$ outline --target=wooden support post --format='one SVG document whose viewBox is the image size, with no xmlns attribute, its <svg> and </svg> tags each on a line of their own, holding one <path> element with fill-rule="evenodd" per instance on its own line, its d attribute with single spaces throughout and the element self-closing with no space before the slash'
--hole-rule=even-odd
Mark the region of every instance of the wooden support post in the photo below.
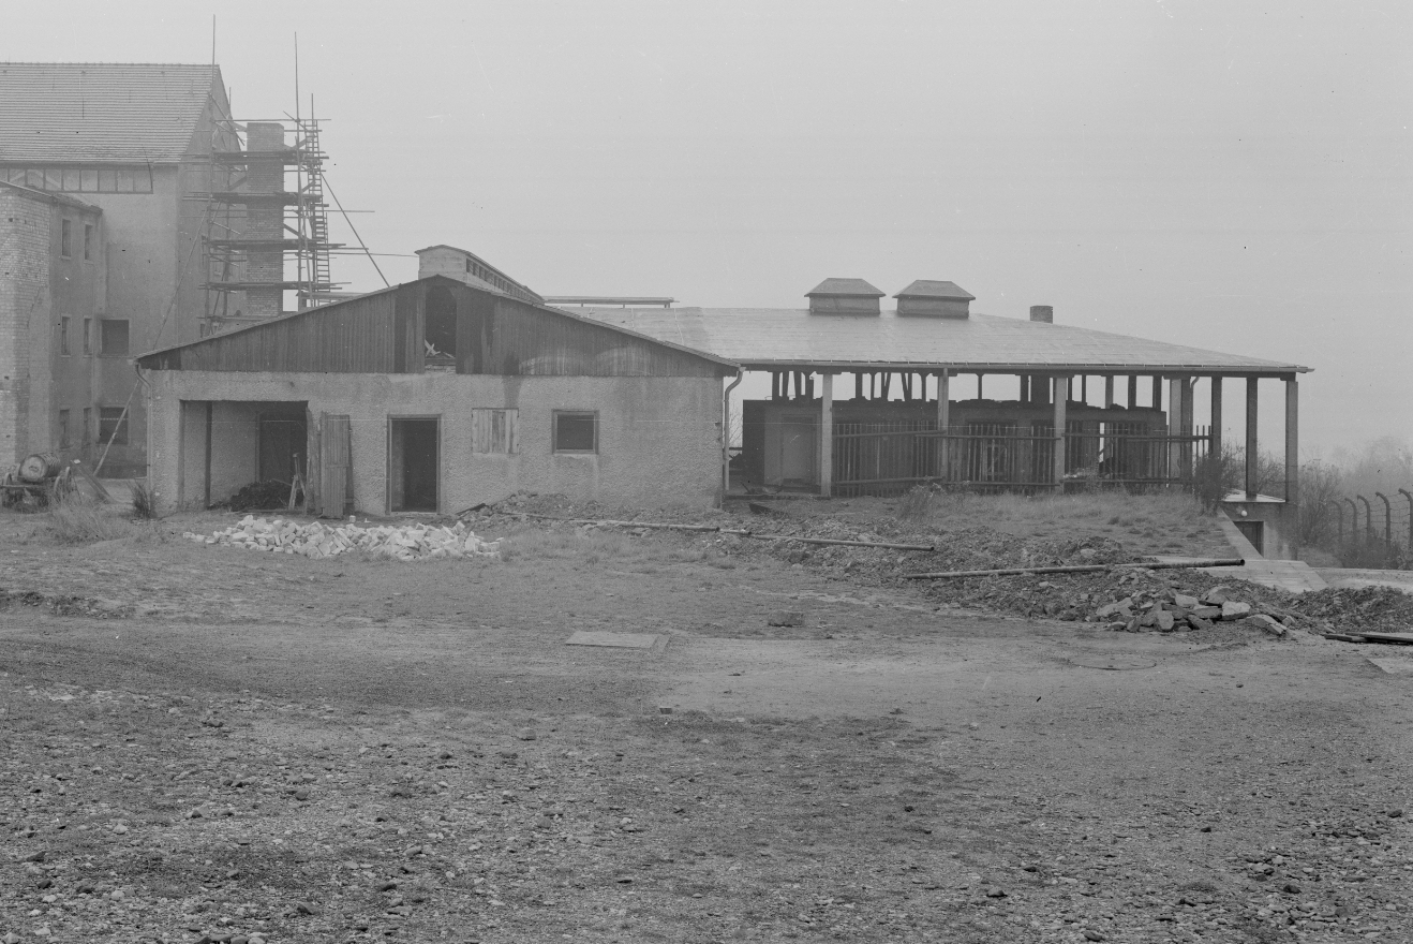
<svg viewBox="0 0 1413 944">
<path fill-rule="evenodd" d="M 819 453 L 819 475 L 820 495 L 825 498 L 832 496 L 833 449 L 833 373 L 824 373 L 821 377 L 821 381 Z"/>
<path fill-rule="evenodd" d="M 1030 391 L 1030 382 L 1031 378 L 1027 375 L 1019 375 L 1019 390 L 1018 399 L 1022 404 L 1029 403 L 1031 398 Z"/>
<path fill-rule="evenodd" d="M 1152 403 L 1153 409 L 1162 411 L 1162 384 L 1163 378 L 1160 374 L 1152 376 Z"/>
<path fill-rule="evenodd" d="M 1080 396 L 1078 397 L 1078 401 L 1083 404 L 1087 404 L 1088 400 L 1087 384 L 1088 378 L 1088 374 L 1082 374 L 1080 377 Z"/>
<path fill-rule="evenodd" d="M 938 456 L 938 475 L 944 483 L 950 481 L 950 451 L 946 433 L 950 427 L 950 370 L 944 369 L 937 374 L 937 392 L 936 417 L 938 430 L 943 434 L 939 439 Z"/>
<path fill-rule="evenodd" d="M 1053 420 L 1055 441 L 1054 446 L 1054 462 L 1053 483 L 1057 489 L 1062 489 L 1066 467 L 1066 409 L 1070 380 L 1069 376 L 1056 376 L 1053 380 L 1053 392 L 1052 399 L 1054 406 Z"/>
<path fill-rule="evenodd" d="M 1104 379 L 1104 408 L 1112 408 L 1115 404 L 1115 377 L 1112 375 L 1106 375 Z"/>
<path fill-rule="evenodd" d="M 1168 378 L 1168 402 L 1169 406 L 1167 418 L 1168 433 L 1171 438 L 1181 434 L 1182 399 L 1185 386 L 1183 378 L 1179 377 Z"/>
<path fill-rule="evenodd" d="M 1138 379 L 1137 375 L 1128 375 L 1127 403 L 1126 404 L 1127 408 L 1132 409 L 1137 406 L 1138 392 Z"/>
<path fill-rule="evenodd" d="M 863 379 L 863 374 L 857 371 L 854 373 L 855 381 L 855 399 L 861 400 L 864 398 Z"/>
<path fill-rule="evenodd" d="M 1254 500 L 1257 494 L 1258 444 L 1258 377 L 1251 376 L 1246 378 L 1246 423 L 1245 446 L 1245 489 L 1247 500 Z"/>
<path fill-rule="evenodd" d="M 1213 375 L 1210 379 L 1210 454 L 1215 465 L 1213 471 L 1220 468 L 1222 445 L 1222 384 L 1223 378 L 1219 375 Z"/>
<path fill-rule="evenodd" d="M 1292 374 L 1285 379 L 1285 496 L 1287 504 L 1284 514 L 1284 524 L 1293 558 L 1298 558 L 1299 511 L 1300 501 L 1299 485 L 1298 392 L 1297 375 Z"/>
</svg>

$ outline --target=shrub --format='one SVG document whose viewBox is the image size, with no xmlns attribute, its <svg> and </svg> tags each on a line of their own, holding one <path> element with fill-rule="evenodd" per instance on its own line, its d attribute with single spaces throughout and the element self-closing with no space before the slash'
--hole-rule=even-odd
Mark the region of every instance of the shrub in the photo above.
<svg viewBox="0 0 1413 944">
<path fill-rule="evenodd" d="M 134 518 L 149 520 L 158 518 L 155 502 L 155 497 L 151 488 L 144 483 L 134 482 L 131 485 L 131 504 Z"/>
<path fill-rule="evenodd" d="M 92 503 L 79 499 L 75 499 L 51 506 L 49 513 L 49 531 L 56 541 L 67 544 L 86 544 L 126 537 L 130 529 L 122 521 L 104 514 Z"/>
</svg>

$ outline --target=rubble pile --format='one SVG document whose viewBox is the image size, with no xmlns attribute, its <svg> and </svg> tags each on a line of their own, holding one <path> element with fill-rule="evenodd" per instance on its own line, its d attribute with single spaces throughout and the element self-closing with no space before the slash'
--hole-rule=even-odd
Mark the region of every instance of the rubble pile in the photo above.
<svg viewBox="0 0 1413 944">
<path fill-rule="evenodd" d="M 276 553 L 295 554 L 318 559 L 358 551 L 377 557 L 408 561 L 431 559 L 482 557 L 498 557 L 499 543 L 483 541 L 461 521 L 450 527 L 417 524 L 361 527 L 353 523 L 334 525 L 316 521 L 305 525 L 283 518 L 266 519 L 248 515 L 237 524 L 209 535 L 186 532 L 184 536 L 198 543 L 226 545 Z"/>
</svg>

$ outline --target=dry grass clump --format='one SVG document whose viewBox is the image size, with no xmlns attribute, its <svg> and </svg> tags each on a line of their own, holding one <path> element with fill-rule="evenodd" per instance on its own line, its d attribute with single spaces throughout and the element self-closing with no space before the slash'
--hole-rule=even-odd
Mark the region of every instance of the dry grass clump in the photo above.
<svg viewBox="0 0 1413 944">
<path fill-rule="evenodd" d="M 97 505 L 87 500 L 72 499 L 50 507 L 48 515 L 48 532 L 56 542 L 66 544 L 90 544 L 127 537 L 132 534 L 132 526 L 123 520 L 107 514 Z"/>
</svg>

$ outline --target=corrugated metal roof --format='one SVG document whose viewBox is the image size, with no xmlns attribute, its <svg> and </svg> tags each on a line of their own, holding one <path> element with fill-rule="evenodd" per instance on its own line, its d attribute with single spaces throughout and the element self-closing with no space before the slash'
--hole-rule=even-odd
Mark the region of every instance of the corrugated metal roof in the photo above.
<svg viewBox="0 0 1413 944">
<path fill-rule="evenodd" d="M 862 296 L 882 298 L 885 294 L 863 279 L 849 278 L 828 278 L 805 295 L 835 295 Z"/>
<path fill-rule="evenodd" d="M 83 63 L 0 63 L 0 161 L 129 163 L 176 162 L 186 153 L 199 119 L 213 94 L 217 95 L 221 110 L 225 112 L 225 97 L 219 67 L 211 65 Z"/>
<path fill-rule="evenodd" d="M 670 342 L 705 351 L 753 369 L 827 367 L 870 369 L 1057 370 L 1162 373 L 1193 372 L 1272 375 L 1308 371 L 1305 367 L 1063 325 L 975 314 L 966 319 L 901 317 L 890 310 L 869 318 L 820 318 L 805 310 L 704 308 L 669 309 L 576 308 L 592 317 Z"/>
<path fill-rule="evenodd" d="M 975 296 L 967 292 L 955 283 L 950 281 L 926 280 L 916 280 L 893 297 L 921 297 L 951 299 L 974 300 Z"/>
</svg>

